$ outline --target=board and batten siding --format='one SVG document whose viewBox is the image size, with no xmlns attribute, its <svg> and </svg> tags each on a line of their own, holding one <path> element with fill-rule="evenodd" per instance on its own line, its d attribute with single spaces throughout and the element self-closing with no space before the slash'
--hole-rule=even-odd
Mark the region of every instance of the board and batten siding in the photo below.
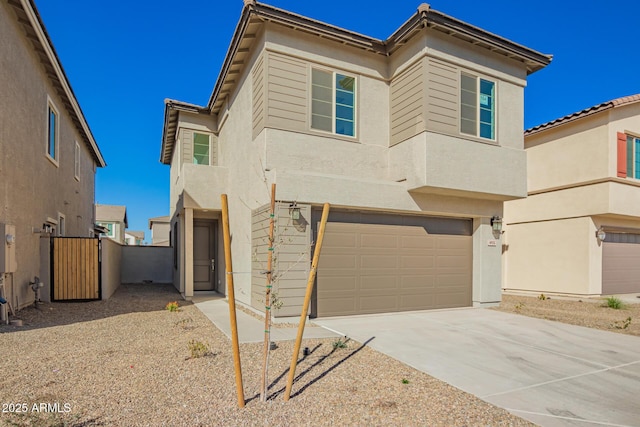
<svg viewBox="0 0 640 427">
<path fill-rule="evenodd" d="M 273 315 L 277 317 L 298 316 L 304 299 L 310 266 L 311 208 L 307 205 L 299 205 L 300 211 L 300 220 L 292 220 L 289 211 L 289 202 L 278 202 L 276 206 L 273 259 L 272 268 L 274 278 L 273 291 L 283 304 L 281 308 L 273 310 Z M 253 212 L 252 219 L 252 269 L 251 306 L 264 313 L 264 305 L 266 285 L 266 275 L 261 273 L 267 270 L 269 219 L 269 207 L 265 206 Z"/>
<path fill-rule="evenodd" d="M 434 131 L 452 135 L 458 135 L 459 117 L 459 77 L 460 73 L 458 68 L 450 64 L 430 58 L 429 57 L 427 69 L 426 112 L 427 129 Z"/>
<path fill-rule="evenodd" d="M 252 121 L 253 131 L 254 140 L 264 127 L 265 119 L 265 84 L 264 86 L 265 75 L 264 64 L 265 62 L 263 54 L 256 62 L 252 72 L 252 82 L 253 104 L 253 119 Z"/>
<path fill-rule="evenodd" d="M 306 62 L 293 58 L 273 53 L 269 53 L 267 57 L 266 110 L 266 121 L 265 126 L 285 129 L 295 131 L 307 131 L 308 115 L 308 66 Z"/>
<path fill-rule="evenodd" d="M 181 163 L 193 163 L 193 131 L 189 129 L 182 129 L 180 137 L 182 159 Z"/>
<path fill-rule="evenodd" d="M 423 114 L 424 108 L 425 89 L 424 78 L 424 60 L 421 60 L 393 79 L 390 85 L 390 108 L 391 112 L 390 133 L 390 146 L 393 146 L 426 130 Z"/>
</svg>

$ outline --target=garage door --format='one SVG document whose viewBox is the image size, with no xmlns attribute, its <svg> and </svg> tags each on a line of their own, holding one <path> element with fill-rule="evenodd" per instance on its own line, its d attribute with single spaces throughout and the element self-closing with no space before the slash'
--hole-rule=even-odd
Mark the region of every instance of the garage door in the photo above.
<svg viewBox="0 0 640 427">
<path fill-rule="evenodd" d="M 603 268 L 602 291 L 604 295 L 631 293 L 640 293 L 640 234 L 616 233 L 607 233 L 605 241 L 603 243 Z"/>
<path fill-rule="evenodd" d="M 327 224 L 317 275 L 317 308 L 316 313 L 318 317 L 471 306 L 472 254 L 471 220 L 413 217 L 390 217 L 362 214 L 356 217 L 346 217 L 357 222 L 339 222 L 330 220 Z"/>
</svg>

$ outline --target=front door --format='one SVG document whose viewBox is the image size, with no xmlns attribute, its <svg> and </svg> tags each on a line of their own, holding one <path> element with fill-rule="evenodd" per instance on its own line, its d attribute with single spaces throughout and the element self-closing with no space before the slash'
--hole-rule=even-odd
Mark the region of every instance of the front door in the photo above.
<svg viewBox="0 0 640 427">
<path fill-rule="evenodd" d="M 215 250 L 215 238 L 216 222 L 211 220 L 194 220 L 193 249 L 194 269 L 193 267 L 194 287 L 194 291 L 208 291 L 215 290 L 216 276 L 215 267 L 216 269 Z"/>
</svg>

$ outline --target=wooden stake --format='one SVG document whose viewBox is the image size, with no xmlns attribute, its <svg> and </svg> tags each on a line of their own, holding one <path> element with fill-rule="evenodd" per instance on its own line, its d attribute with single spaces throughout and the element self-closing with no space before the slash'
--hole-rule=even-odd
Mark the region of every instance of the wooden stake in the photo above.
<svg viewBox="0 0 640 427">
<path fill-rule="evenodd" d="M 231 330 L 234 362 L 236 382 L 238 404 L 241 409 L 245 406 L 241 365 L 237 325 L 235 299 L 231 251 L 231 247 L 227 195 L 222 193 L 221 198 L 223 229 L 224 241 L 225 264 L 227 289 L 230 318 L 230 324 Z"/>
<path fill-rule="evenodd" d="M 267 264 L 265 302 L 264 357 L 261 388 L 261 401 L 266 402 L 267 395 L 268 363 L 269 359 L 270 343 L 271 306 L 272 271 L 272 264 L 274 248 L 274 235 L 275 213 L 275 201 L 276 185 L 274 182 L 271 187 L 270 221 L 269 224 L 269 242 Z"/>
<path fill-rule="evenodd" d="M 286 401 L 290 400 L 290 396 L 298 358 L 304 331 L 309 305 L 315 281 L 316 272 L 323 241 L 326 224 L 328 218 L 330 207 L 329 203 L 324 203 L 320 226 L 318 233 L 318 237 L 315 248 L 314 255 L 308 280 L 305 297 L 301 314 L 297 335 L 290 367 L 284 399 Z"/>
</svg>

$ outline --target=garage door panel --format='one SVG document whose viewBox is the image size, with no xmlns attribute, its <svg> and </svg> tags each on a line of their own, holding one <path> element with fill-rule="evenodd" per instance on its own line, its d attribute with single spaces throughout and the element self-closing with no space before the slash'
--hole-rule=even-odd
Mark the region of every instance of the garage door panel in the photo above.
<svg viewBox="0 0 640 427">
<path fill-rule="evenodd" d="M 418 310 L 431 309 L 436 308 L 436 295 L 420 294 L 415 294 L 411 295 L 402 295 L 400 303 L 405 311 L 414 310 Z"/>
<path fill-rule="evenodd" d="M 413 276 L 409 275 L 402 275 L 400 279 L 400 288 L 403 293 L 413 290 L 417 289 L 423 291 L 423 292 L 428 289 L 434 289 L 436 286 L 436 278 L 431 275 L 417 275 Z"/>
<path fill-rule="evenodd" d="M 390 268 L 394 269 L 398 268 L 398 261 L 395 257 L 387 255 L 362 255 L 360 258 L 360 267 L 364 269 L 371 268 Z"/>
<path fill-rule="evenodd" d="M 471 305 L 471 266 L 472 236 L 429 235 L 424 227 L 418 226 L 328 222 L 326 232 L 333 237 L 340 233 L 347 235 L 348 239 L 325 240 L 318 272 L 317 293 L 317 315 L 324 316 L 373 313 L 440 308 L 448 304 L 454 307 Z M 339 289 L 348 285 L 349 292 L 341 294 Z M 342 297 L 346 302 L 337 303 Z"/>
<path fill-rule="evenodd" d="M 355 248 L 358 244 L 358 238 L 355 233 L 327 232 L 324 237 L 323 244 L 328 247 L 335 248 Z"/>
<path fill-rule="evenodd" d="M 327 316 L 333 316 L 342 315 L 345 313 L 353 313 L 357 312 L 356 300 L 355 297 L 341 297 L 339 298 L 328 298 L 318 301 L 318 310 L 322 312 Z"/>
<path fill-rule="evenodd" d="M 436 245 L 436 239 L 425 239 L 426 231 L 423 235 L 409 236 L 402 236 L 400 242 L 400 246 L 402 249 L 417 250 L 431 250 L 432 253 L 435 253 Z"/>
<path fill-rule="evenodd" d="M 366 313 L 377 313 L 385 311 L 398 311 L 399 303 L 399 297 L 394 295 L 390 295 L 382 295 L 362 296 L 358 298 L 359 304 L 359 311 Z"/>
<path fill-rule="evenodd" d="M 322 268 L 326 270 L 343 269 L 352 269 L 356 268 L 357 264 L 357 257 L 352 254 L 332 254 L 322 253 Z"/>
<path fill-rule="evenodd" d="M 397 236 L 381 234 L 362 234 L 360 241 L 360 246 L 362 249 L 366 249 L 370 248 L 387 250 L 391 248 L 398 248 L 398 240 Z"/>
<path fill-rule="evenodd" d="M 435 267 L 435 255 L 410 255 L 404 256 L 400 258 L 400 267 L 404 269 L 409 268 L 430 268 Z"/>
</svg>

